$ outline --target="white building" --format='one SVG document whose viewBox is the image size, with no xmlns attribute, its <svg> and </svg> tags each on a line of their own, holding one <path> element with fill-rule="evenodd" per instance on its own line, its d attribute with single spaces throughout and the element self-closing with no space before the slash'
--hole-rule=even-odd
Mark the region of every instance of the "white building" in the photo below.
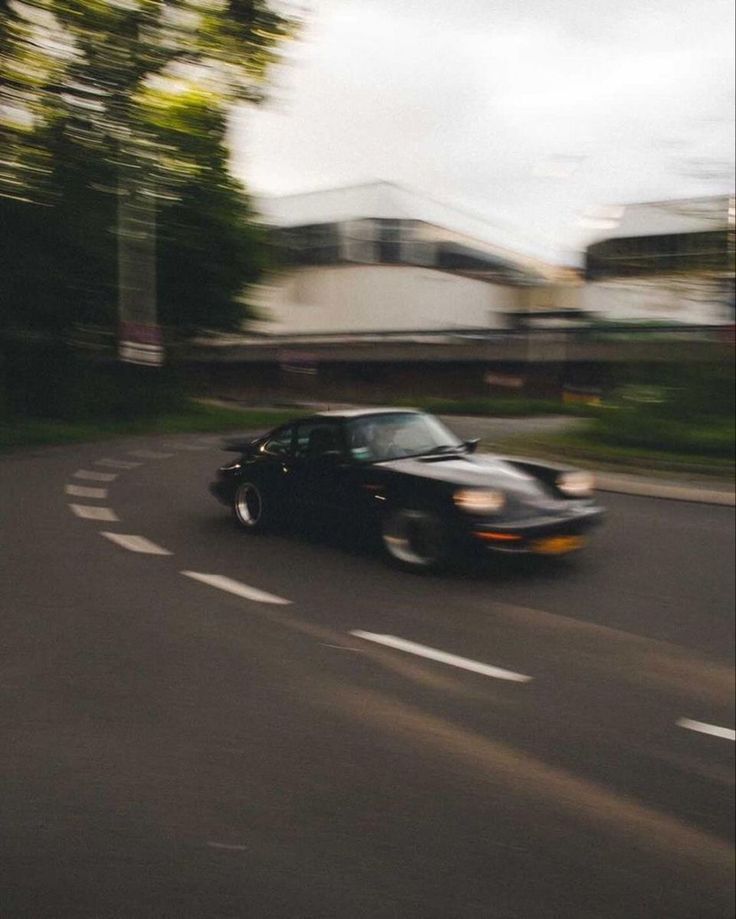
<svg viewBox="0 0 736 919">
<path fill-rule="evenodd" d="M 506 327 L 509 315 L 525 309 L 524 293 L 530 286 L 545 285 L 557 276 L 557 269 L 533 252 L 534 246 L 517 238 L 513 231 L 493 225 L 391 183 L 375 182 L 364 185 L 260 200 L 258 204 L 266 222 L 274 228 L 286 261 L 283 268 L 250 292 L 249 299 L 265 318 L 254 330 L 265 334 L 336 333 Z"/>
<path fill-rule="evenodd" d="M 733 323 L 734 239 L 734 203 L 726 196 L 635 204 L 619 208 L 617 228 L 587 247 L 584 282 L 578 271 L 554 265 L 544 252 L 510 228 L 495 225 L 390 182 L 374 183 L 259 200 L 258 205 L 266 223 L 272 228 L 283 257 L 283 267 L 249 292 L 249 299 L 264 319 L 248 328 L 264 335 L 429 331 L 506 328 L 521 315 L 551 313 L 625 322 L 712 324 Z"/>
<path fill-rule="evenodd" d="M 613 234 L 590 245 L 586 252 L 586 282 L 579 304 L 585 311 L 609 320 L 699 324 L 719 324 L 733 322 L 734 258 L 734 200 L 726 195 L 629 205 L 621 209 L 620 219 Z"/>
</svg>

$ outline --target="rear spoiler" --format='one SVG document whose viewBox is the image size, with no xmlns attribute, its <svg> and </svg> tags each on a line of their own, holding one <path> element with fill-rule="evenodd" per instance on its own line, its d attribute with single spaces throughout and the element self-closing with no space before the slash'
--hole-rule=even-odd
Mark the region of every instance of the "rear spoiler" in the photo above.
<svg viewBox="0 0 736 919">
<path fill-rule="evenodd" d="M 261 432 L 237 435 L 226 439 L 222 442 L 222 449 L 229 452 L 245 453 L 249 447 L 261 438 L 267 431 Z"/>
</svg>

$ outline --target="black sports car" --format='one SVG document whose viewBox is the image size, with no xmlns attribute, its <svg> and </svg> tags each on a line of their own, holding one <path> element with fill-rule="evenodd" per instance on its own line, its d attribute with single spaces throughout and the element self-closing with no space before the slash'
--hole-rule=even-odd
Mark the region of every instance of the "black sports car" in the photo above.
<svg viewBox="0 0 736 919">
<path fill-rule="evenodd" d="M 436 568 L 473 545 L 497 552 L 562 555 L 583 547 L 587 532 L 604 514 L 592 497 L 593 481 L 589 473 L 518 459 L 475 453 L 477 441 L 461 441 L 436 418 L 423 412 L 401 409 L 363 409 L 324 412 L 288 423 L 248 442 L 231 441 L 226 448 L 241 453 L 238 461 L 221 467 L 209 489 L 222 503 L 230 507 L 239 526 L 252 533 L 264 531 L 279 520 L 295 518 L 336 523 L 345 521 L 378 535 L 391 560 L 411 569 Z"/>
</svg>

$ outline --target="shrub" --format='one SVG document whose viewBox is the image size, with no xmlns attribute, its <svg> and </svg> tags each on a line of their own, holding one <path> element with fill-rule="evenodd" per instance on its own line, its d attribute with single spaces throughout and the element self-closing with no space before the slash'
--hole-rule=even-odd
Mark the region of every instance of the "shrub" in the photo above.
<svg viewBox="0 0 736 919">
<path fill-rule="evenodd" d="M 613 408 L 593 420 L 586 434 L 596 441 L 614 446 L 626 446 L 660 451 L 730 458 L 734 456 L 736 431 L 733 420 L 725 419 L 704 424 L 696 425 L 659 416 L 641 406 L 631 408 Z"/>
<path fill-rule="evenodd" d="M 5 417 L 73 421 L 112 421 L 154 416 L 179 409 L 183 406 L 186 396 L 183 371 L 170 365 L 159 368 L 142 367 L 111 360 L 90 360 L 77 354 L 62 341 L 27 338 L 4 339 L 0 344 L 0 408 Z"/>
</svg>

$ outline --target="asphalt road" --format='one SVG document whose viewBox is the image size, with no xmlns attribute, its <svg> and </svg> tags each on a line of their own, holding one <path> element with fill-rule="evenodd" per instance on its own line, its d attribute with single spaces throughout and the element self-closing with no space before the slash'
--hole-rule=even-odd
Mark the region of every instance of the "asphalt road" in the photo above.
<svg viewBox="0 0 736 919">
<path fill-rule="evenodd" d="M 205 488 L 222 457 L 217 439 L 187 436 L 40 450 L 1 458 L 0 648 L 2 824 L 0 917 L 171 917 L 465 919 L 730 919 L 733 915 L 733 595 L 734 509 L 608 494 L 609 519 L 586 554 L 566 563 L 474 568 L 461 574 L 422 578 L 393 571 L 365 550 L 327 538 L 286 533 L 256 538 L 238 532 Z M 413 653 L 427 648 L 462 658 L 448 663 Z M 400 650 L 380 642 L 414 642 Z"/>
</svg>

